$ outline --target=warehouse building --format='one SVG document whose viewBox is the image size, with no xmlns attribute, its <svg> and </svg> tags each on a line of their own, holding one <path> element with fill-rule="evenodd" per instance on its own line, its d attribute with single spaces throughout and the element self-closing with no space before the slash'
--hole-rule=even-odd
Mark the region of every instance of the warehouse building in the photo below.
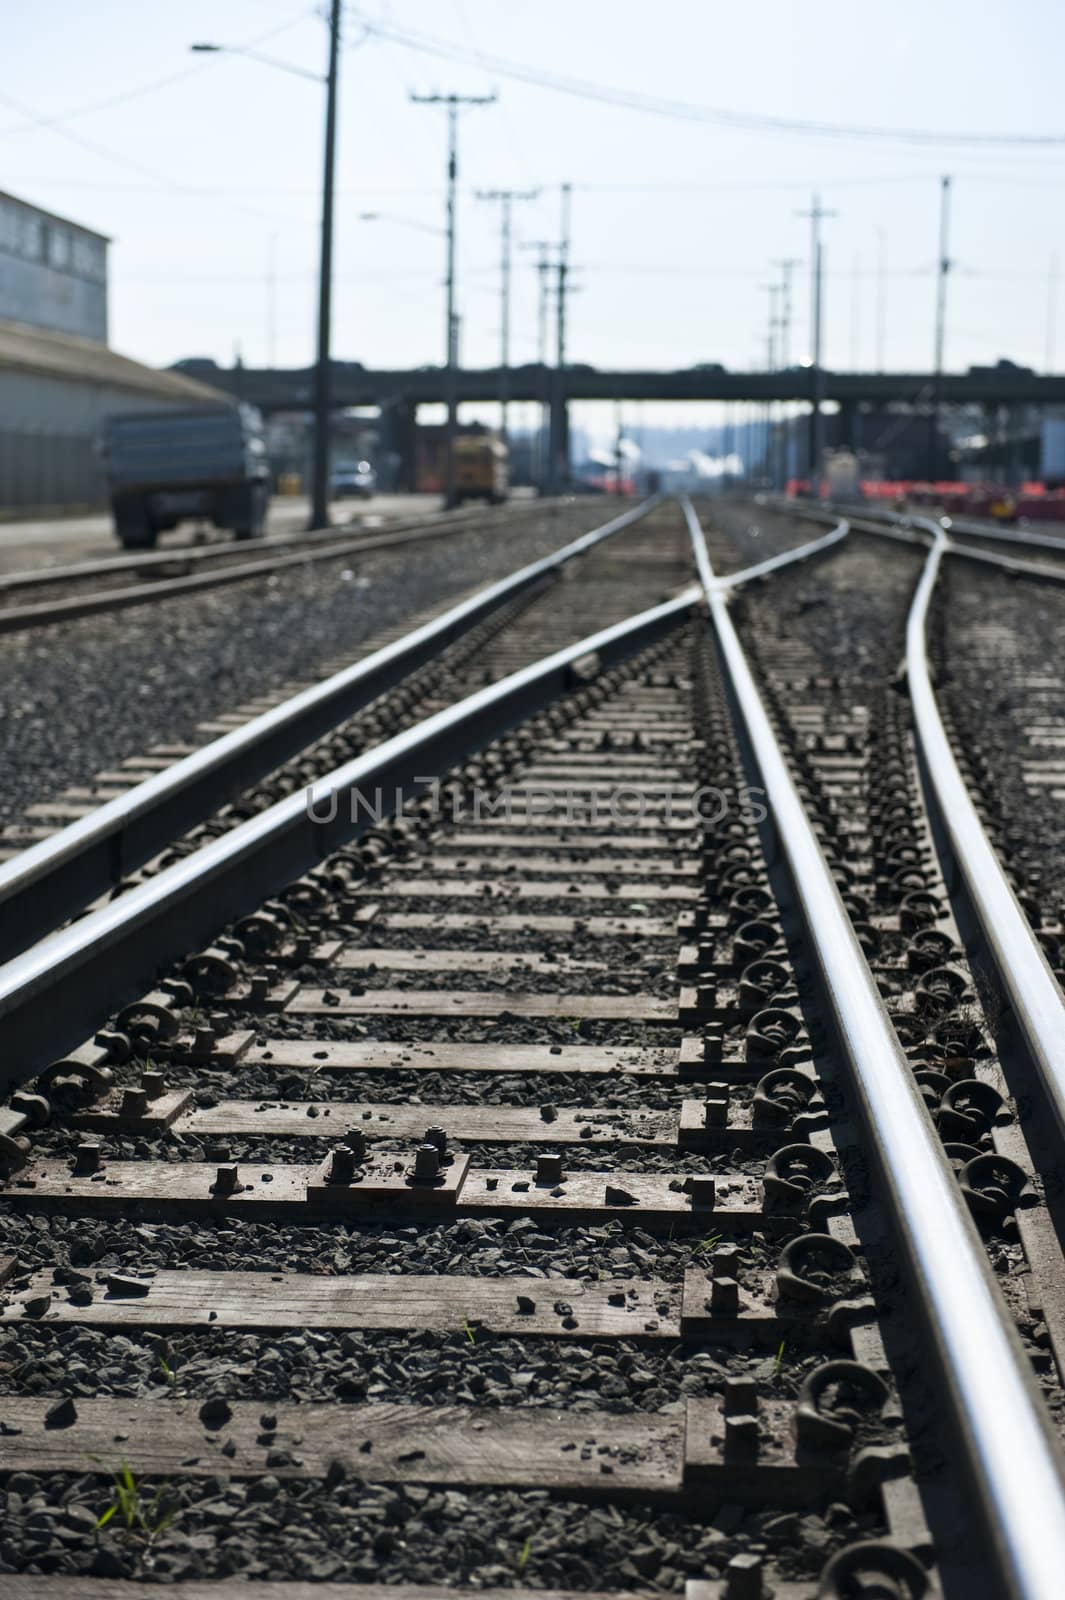
<svg viewBox="0 0 1065 1600">
<path fill-rule="evenodd" d="M 108 347 L 108 241 L 105 236 L 0 191 L 0 515 L 26 510 L 90 508 L 106 504 L 106 485 L 95 448 L 100 424 L 110 412 L 232 403 L 228 397 L 180 373 L 159 371 L 117 354 Z"/>
</svg>

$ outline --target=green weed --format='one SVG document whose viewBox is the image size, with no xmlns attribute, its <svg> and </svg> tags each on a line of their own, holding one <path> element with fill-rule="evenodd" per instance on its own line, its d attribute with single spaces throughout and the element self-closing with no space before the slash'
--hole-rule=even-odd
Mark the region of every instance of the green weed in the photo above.
<svg viewBox="0 0 1065 1600">
<path fill-rule="evenodd" d="M 712 1233 L 696 1243 L 692 1247 L 692 1251 L 693 1255 L 708 1254 L 712 1252 L 723 1236 L 721 1233 Z"/>
<path fill-rule="evenodd" d="M 97 1528 L 102 1529 L 113 1521 L 127 1534 L 151 1541 L 164 1531 L 173 1521 L 175 1513 L 173 1509 L 168 1509 L 165 1500 L 165 1485 L 159 1487 L 150 1499 L 146 1498 L 127 1463 L 123 1462 L 120 1469 L 115 1475 L 115 1492 L 111 1505 L 98 1517 Z"/>
</svg>

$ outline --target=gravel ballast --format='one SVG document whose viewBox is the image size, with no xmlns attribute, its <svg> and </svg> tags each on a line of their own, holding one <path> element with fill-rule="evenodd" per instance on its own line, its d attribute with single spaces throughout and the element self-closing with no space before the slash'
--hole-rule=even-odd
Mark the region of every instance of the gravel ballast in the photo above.
<svg viewBox="0 0 1065 1600">
<path fill-rule="evenodd" d="M 513 528 L 472 531 L 358 559 L 349 557 L 292 569 L 253 582 L 0 639 L 0 757 L 7 779 L 0 801 L 0 824 L 16 821 L 29 804 L 49 798 L 156 743 L 188 740 L 199 722 L 297 679 L 313 678 L 319 666 L 349 651 L 355 660 L 367 642 L 386 629 L 543 556 L 609 518 L 609 509 L 583 503 L 516 516 Z"/>
</svg>

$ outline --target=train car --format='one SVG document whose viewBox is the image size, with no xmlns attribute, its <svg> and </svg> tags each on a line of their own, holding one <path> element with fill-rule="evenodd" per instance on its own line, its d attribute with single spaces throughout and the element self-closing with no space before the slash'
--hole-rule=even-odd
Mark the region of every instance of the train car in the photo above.
<svg viewBox="0 0 1065 1600">
<path fill-rule="evenodd" d="M 482 499 L 491 504 L 499 504 L 506 500 L 508 489 L 508 451 L 503 441 L 486 434 L 460 435 L 454 441 L 455 463 L 455 498 L 458 505 L 467 500 Z"/>
</svg>

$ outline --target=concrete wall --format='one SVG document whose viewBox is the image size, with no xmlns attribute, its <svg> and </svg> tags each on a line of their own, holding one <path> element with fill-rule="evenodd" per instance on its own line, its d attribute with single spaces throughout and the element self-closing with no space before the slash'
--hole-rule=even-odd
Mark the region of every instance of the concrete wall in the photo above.
<svg viewBox="0 0 1065 1600">
<path fill-rule="evenodd" d="M 107 502 L 106 482 L 94 447 L 100 423 L 109 412 L 175 409 L 175 403 L 119 387 L 0 369 L 0 511 L 52 507 L 104 506 Z"/>
</svg>

